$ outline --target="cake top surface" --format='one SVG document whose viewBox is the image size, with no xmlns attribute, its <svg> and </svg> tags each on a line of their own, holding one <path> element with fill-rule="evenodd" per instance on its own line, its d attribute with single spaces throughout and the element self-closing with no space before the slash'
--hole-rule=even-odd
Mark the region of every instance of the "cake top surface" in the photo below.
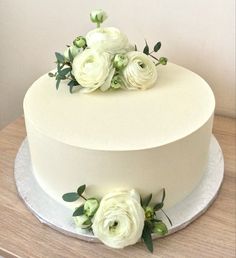
<svg viewBox="0 0 236 258">
<path fill-rule="evenodd" d="M 34 125 L 35 129 L 39 131 L 43 134 L 64 143 L 88 149 L 121 151 L 136 150 L 158 147 L 180 139 L 194 132 L 202 126 L 210 117 L 214 113 L 215 103 L 214 96 L 208 84 L 198 75 L 180 66 L 170 63 L 166 66 L 162 67 L 158 67 L 158 79 L 155 86 L 151 89 L 140 91 L 130 91 L 120 90 L 103 93 L 97 91 L 89 94 L 78 92 L 71 94 L 68 91 L 68 86 L 64 83 L 57 92 L 55 88 L 55 80 L 46 74 L 38 79 L 29 89 L 26 94 L 24 101 L 24 110 L 26 117 L 26 122 Z"/>
</svg>

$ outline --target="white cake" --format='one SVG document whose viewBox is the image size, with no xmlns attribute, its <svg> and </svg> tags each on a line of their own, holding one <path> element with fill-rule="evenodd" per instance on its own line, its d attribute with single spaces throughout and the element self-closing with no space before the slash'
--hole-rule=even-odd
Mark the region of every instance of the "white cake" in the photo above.
<svg viewBox="0 0 236 258">
<path fill-rule="evenodd" d="M 106 193 L 117 188 L 131 189 L 136 188 L 142 196 L 151 192 L 156 196 L 164 186 L 167 192 L 165 207 L 170 207 L 183 199 L 197 186 L 204 172 L 208 157 L 208 151 L 212 130 L 212 125 L 215 103 L 213 94 L 209 86 L 201 77 L 190 71 L 169 62 L 167 66 L 158 67 L 158 79 L 155 86 L 145 91 L 120 90 L 102 93 L 98 91 L 88 94 L 84 94 L 78 91 L 72 94 L 69 93 L 67 84 L 62 82 L 58 92 L 55 88 L 55 80 L 46 74 L 37 80 L 29 89 L 24 100 L 24 112 L 34 174 L 41 187 L 53 198 L 67 205 L 61 198 L 64 193 L 75 191 L 79 185 L 87 184 L 86 192 L 90 196 L 102 197 Z"/>
</svg>

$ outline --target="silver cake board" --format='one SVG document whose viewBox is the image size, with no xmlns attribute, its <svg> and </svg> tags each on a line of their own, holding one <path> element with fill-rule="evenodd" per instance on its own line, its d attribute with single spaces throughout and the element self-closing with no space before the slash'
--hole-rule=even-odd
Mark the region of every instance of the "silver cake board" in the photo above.
<svg viewBox="0 0 236 258">
<path fill-rule="evenodd" d="M 37 182 L 33 175 L 32 170 L 30 155 L 27 139 L 25 139 L 20 147 L 15 160 L 15 168 L 14 172 L 17 189 L 20 196 L 32 213 L 43 223 L 67 235 L 88 241 L 99 242 L 99 240 L 89 231 L 80 229 L 75 226 L 72 216 L 72 210 L 66 207 L 62 204 L 56 201 L 44 192 Z M 209 160 L 204 175 L 199 184 L 193 191 L 192 193 L 179 203 L 165 211 L 171 219 L 173 225 L 170 226 L 165 216 L 161 212 L 157 215 L 166 222 L 169 228 L 168 235 L 184 228 L 206 211 L 216 198 L 223 180 L 224 170 L 224 163 L 222 151 L 215 137 L 212 135 L 209 152 Z M 153 238 L 158 237 L 153 234 Z"/>
</svg>

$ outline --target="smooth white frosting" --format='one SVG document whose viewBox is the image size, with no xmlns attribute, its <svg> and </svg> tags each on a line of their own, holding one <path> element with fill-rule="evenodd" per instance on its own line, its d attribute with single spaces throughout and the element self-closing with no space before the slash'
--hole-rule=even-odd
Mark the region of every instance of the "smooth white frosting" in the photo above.
<svg viewBox="0 0 236 258">
<path fill-rule="evenodd" d="M 67 144 L 89 149 L 102 150 L 136 150 L 156 147 L 173 142 L 190 134 L 202 126 L 209 118 L 214 111 L 215 103 L 213 94 L 210 88 L 202 78 L 186 69 L 170 63 L 166 66 L 162 66 L 158 67 L 158 80 L 156 84 L 153 88 L 143 91 L 133 91 L 99 92 L 84 94 L 77 92 L 70 94 L 68 87 L 65 83 L 62 83 L 58 91 L 55 90 L 55 79 L 45 75 L 35 82 L 26 94 L 24 104 L 24 109 L 27 114 L 27 118 L 42 134 Z"/>
<path fill-rule="evenodd" d="M 87 195 L 100 197 L 115 188 L 128 189 L 136 189 L 143 195 L 152 192 L 155 196 L 164 186 L 167 192 L 166 207 L 171 206 L 189 194 L 198 183 L 202 176 L 207 160 L 209 143 L 211 135 L 215 102 L 213 94 L 207 83 L 197 75 L 186 69 L 173 64 L 158 68 L 158 81 L 154 87 L 145 91 L 129 91 L 97 92 L 86 94 L 78 92 L 70 94 L 67 84 L 61 84 L 57 92 L 55 88 L 55 80 L 45 75 L 35 82 L 26 94 L 24 101 L 24 109 L 27 132 L 30 148 L 34 174 L 42 188 L 55 199 L 64 203 L 61 198 L 62 194 L 73 191 L 81 184 L 88 184 Z"/>
</svg>

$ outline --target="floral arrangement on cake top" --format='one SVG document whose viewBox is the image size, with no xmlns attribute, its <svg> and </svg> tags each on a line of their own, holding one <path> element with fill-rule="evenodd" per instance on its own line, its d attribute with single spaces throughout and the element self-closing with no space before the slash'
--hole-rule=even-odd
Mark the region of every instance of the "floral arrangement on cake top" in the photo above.
<svg viewBox="0 0 236 258">
<path fill-rule="evenodd" d="M 92 231 L 94 235 L 106 245 L 113 248 L 123 248 L 127 246 L 132 245 L 142 239 L 150 252 L 153 252 L 152 234 L 159 236 L 165 236 L 168 232 L 167 226 L 161 219 L 157 217 L 156 211 L 162 211 L 171 225 L 173 224 L 163 209 L 165 197 L 165 189 L 163 189 L 161 201 L 155 204 L 151 204 L 152 198 L 152 193 L 143 199 L 136 190 L 115 190 L 112 192 L 108 193 L 100 200 L 94 197 L 90 198 L 86 198 L 84 195 L 86 189 L 86 185 L 81 185 L 76 192 L 71 192 L 67 193 L 62 196 L 63 200 L 67 202 L 72 202 L 76 201 L 81 197 L 85 202 L 74 210 L 73 215 L 75 225 L 80 228 Z"/>
<path fill-rule="evenodd" d="M 151 52 L 146 40 L 143 52 L 138 51 L 137 46 L 130 43 L 126 35 L 122 33 L 119 29 L 112 27 L 107 27 L 101 28 L 101 24 L 107 19 L 107 14 L 101 10 L 95 10 L 90 13 L 90 18 L 92 22 L 97 24 L 97 28 L 88 32 L 86 36 L 77 36 L 70 47 L 68 44 L 67 48 L 63 54 L 56 52 L 57 71 L 54 73 L 50 72 L 48 76 L 56 78 L 56 86 L 57 90 L 62 80 L 67 80 L 71 94 L 74 87 L 78 86 L 82 92 L 92 92 L 98 89 L 105 91 L 113 89 L 144 90 L 153 86 L 157 79 L 157 71 L 156 67 L 160 64 L 167 65 L 167 58 L 163 57 L 158 58 L 152 55 L 160 50 L 161 46 L 161 42 L 156 43 Z"/>
</svg>

